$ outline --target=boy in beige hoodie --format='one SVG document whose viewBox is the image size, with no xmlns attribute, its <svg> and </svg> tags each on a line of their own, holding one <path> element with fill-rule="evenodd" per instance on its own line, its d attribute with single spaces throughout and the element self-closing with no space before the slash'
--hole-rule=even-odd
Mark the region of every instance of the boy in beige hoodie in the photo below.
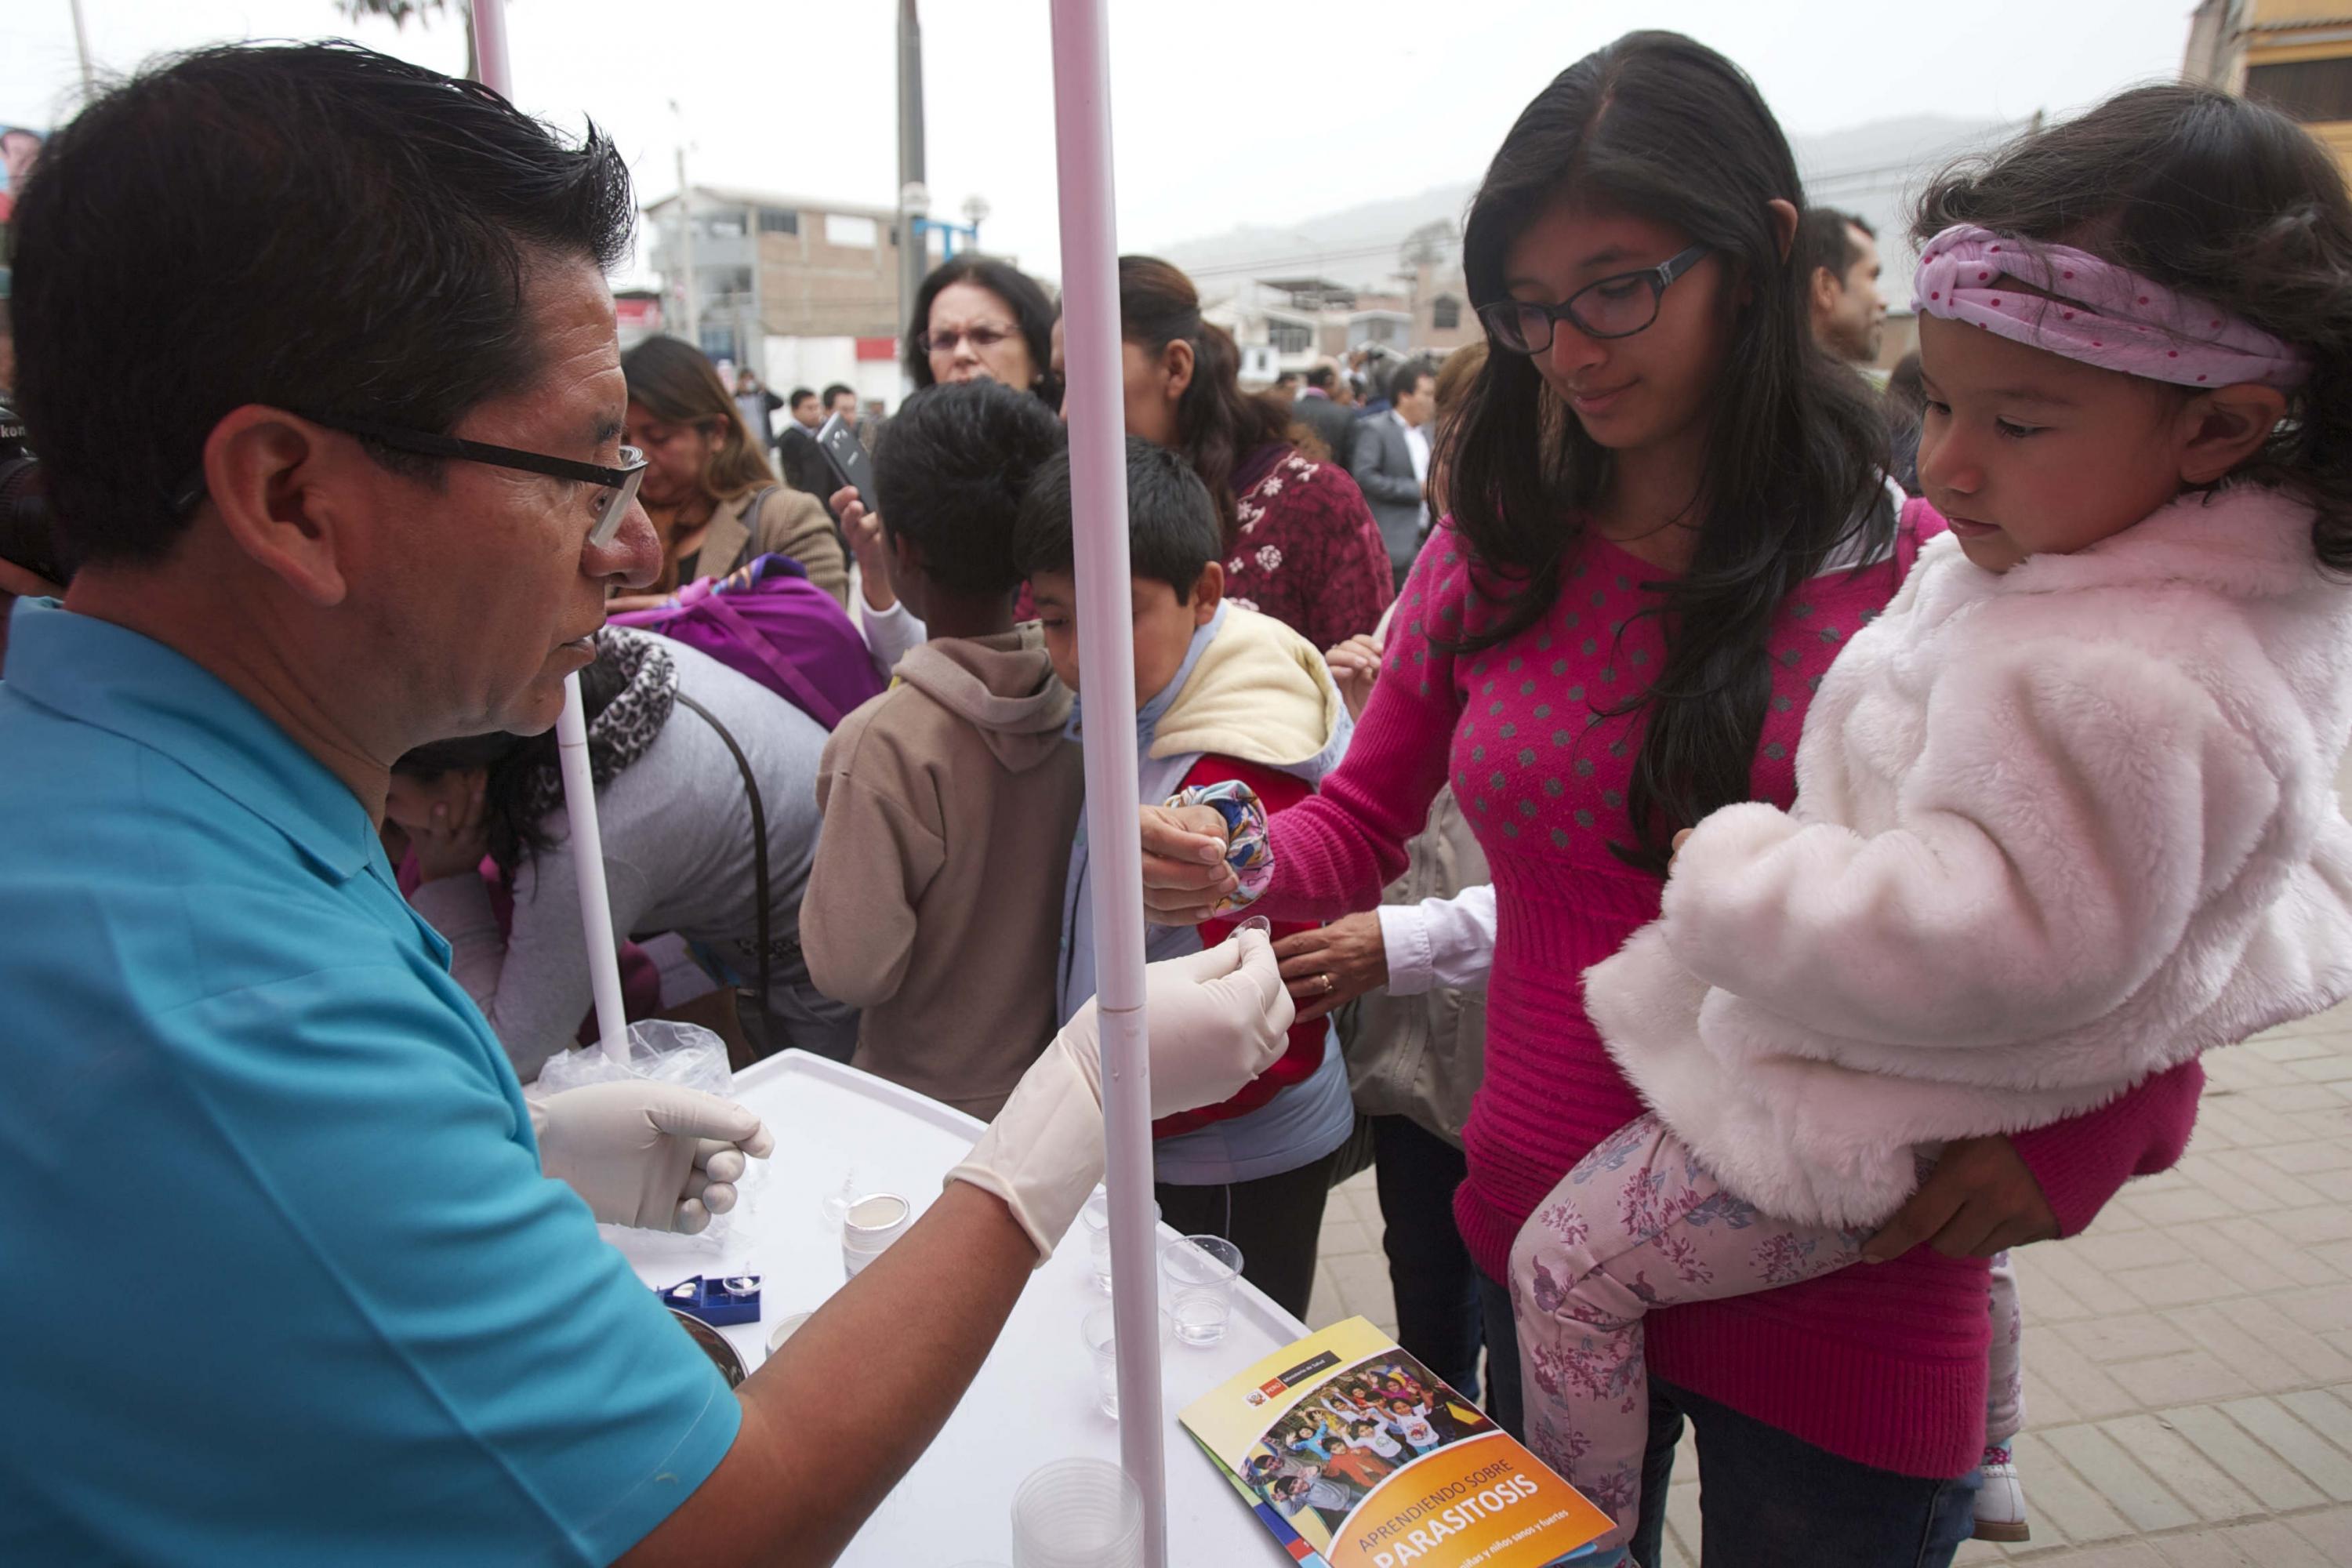
<svg viewBox="0 0 2352 1568">
<path fill-rule="evenodd" d="M 1063 426 L 1035 397 L 984 381 L 919 392 L 886 427 L 876 460 L 879 509 L 898 595 L 929 626 L 930 639 L 900 659 L 891 689 L 848 715 L 826 744 L 816 785 L 824 822 L 800 916 L 803 952 L 819 990 L 864 1011 L 853 1064 L 985 1120 L 992 1117 L 1055 1027 L 1060 900 L 1084 790 L 1079 747 L 1065 736 L 1072 694 L 1056 678 L 1035 626 L 1014 626 L 1013 527 L 1019 501 L 1034 471 L 1063 448 Z"/>
</svg>

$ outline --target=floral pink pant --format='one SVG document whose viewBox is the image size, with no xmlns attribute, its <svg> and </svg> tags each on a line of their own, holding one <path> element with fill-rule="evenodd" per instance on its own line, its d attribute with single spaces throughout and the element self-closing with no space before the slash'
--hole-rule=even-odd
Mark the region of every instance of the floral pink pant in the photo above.
<svg viewBox="0 0 2352 1568">
<path fill-rule="evenodd" d="M 1853 1263 L 1874 1227 L 1838 1229 L 1778 1220 L 1721 1188 L 1691 1152 L 1654 1116 L 1644 1116 L 1610 1135 L 1552 1191 L 1521 1230 L 1511 1253 L 1510 1282 L 1519 1343 L 1528 1441 L 1534 1452 L 1617 1521 L 1602 1548 L 1622 1546 L 1638 1520 L 1649 1408 L 1643 1317 L 1649 1309 L 1738 1296 L 1810 1279 Z M 1995 1271 L 1990 1443 L 2004 1444 L 2017 1428 L 2020 1319 L 2004 1255 Z"/>
</svg>

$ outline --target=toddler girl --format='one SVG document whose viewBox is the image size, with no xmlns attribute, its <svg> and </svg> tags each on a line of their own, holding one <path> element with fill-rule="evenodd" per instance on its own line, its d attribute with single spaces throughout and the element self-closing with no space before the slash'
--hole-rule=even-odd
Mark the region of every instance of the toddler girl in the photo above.
<svg viewBox="0 0 2352 1568">
<path fill-rule="evenodd" d="M 1948 523 L 1880 619 L 1854 637 L 1824 679 L 1803 729 L 1794 810 L 1747 803 L 1710 815 L 1680 844 L 1659 919 L 1585 976 L 1591 1014 L 1652 1112 L 1602 1142 L 1538 1206 L 1510 1259 L 1532 1447 L 1619 1521 L 1596 1563 L 1620 1563 L 1636 1517 L 1649 1413 L 1641 1319 L 1649 1308 L 1763 1290 L 1846 1266 L 1947 1141 L 2042 1127 L 2099 1106 L 2149 1075 L 2352 994 L 2352 836 L 2333 794 L 2352 698 L 2352 209 L 2327 154 L 2273 110 L 2194 88 L 2137 90 L 1939 184 L 1924 201 L 1916 302 L 1928 401 L 1919 473 Z"/>
</svg>

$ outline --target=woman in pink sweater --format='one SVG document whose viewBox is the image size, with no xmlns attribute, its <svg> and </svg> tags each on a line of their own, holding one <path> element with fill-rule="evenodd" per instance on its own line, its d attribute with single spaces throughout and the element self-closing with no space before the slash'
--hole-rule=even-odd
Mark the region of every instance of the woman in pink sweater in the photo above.
<svg viewBox="0 0 2352 1568">
<path fill-rule="evenodd" d="M 1499 906 L 1485 1079 L 1465 1132 L 1469 1171 L 1454 1209 L 1486 1297 L 1492 1413 L 1516 1431 L 1521 1413 L 1507 1276 L 1511 1242 L 1537 1204 L 1596 1143 L 1643 1110 L 1586 1015 L 1578 977 L 1657 915 L 1671 837 L 1720 805 L 1748 799 L 1790 804 L 1795 747 L 1811 691 L 1843 642 L 1887 603 L 1938 517 L 1885 498 L 1878 421 L 1858 381 L 1814 351 L 1788 252 L 1802 196 L 1786 141 L 1746 76 L 1714 52 L 1672 34 L 1633 34 L 1569 68 L 1526 110 L 1496 157 L 1465 226 L 1465 274 L 1496 348 L 1448 444 L 1452 516 L 1429 541 L 1403 591 L 1380 679 L 1345 763 L 1318 795 L 1274 818 L 1276 876 L 1265 912 L 1325 921 L 1375 905 L 1441 784 L 1452 783 L 1491 862 Z M 2187 1140 L 2202 1077 L 2189 1063 L 2096 1111 L 2028 1134 L 1958 1141 L 1869 1250 L 1885 1261 L 1768 1294 L 1662 1310 L 1649 1321 L 1653 1431 L 1633 1556 L 1654 1563 L 1673 1445 L 1685 1417 L 1698 1431 L 1708 1558 L 1744 1564 L 1944 1564 L 1968 1532 L 1984 1429 L 1990 1253 L 2081 1229 L 2129 1175 L 2168 1166 Z M 1194 817 L 1147 813 L 1145 880 L 1156 919 L 1195 919 L 1220 891 L 1219 845 Z"/>
</svg>

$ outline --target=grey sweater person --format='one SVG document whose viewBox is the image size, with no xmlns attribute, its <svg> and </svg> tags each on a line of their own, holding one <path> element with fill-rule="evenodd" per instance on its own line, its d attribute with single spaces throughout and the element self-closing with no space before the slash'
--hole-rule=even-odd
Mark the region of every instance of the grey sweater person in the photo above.
<svg viewBox="0 0 2352 1568">
<path fill-rule="evenodd" d="M 750 985 L 757 971 L 757 903 L 749 805 L 741 773 L 714 725 L 680 700 L 667 709 L 655 734 L 596 792 L 614 929 L 624 935 L 675 931 Z M 763 1041 L 756 1010 L 746 1009 L 744 1030 L 763 1050 L 795 1046 L 845 1059 L 856 1036 L 856 1014 L 817 994 L 800 952 L 798 915 L 818 832 L 815 777 L 827 734 L 816 721 L 746 677 L 681 644 L 653 638 L 676 667 L 676 693 L 708 709 L 741 747 L 759 786 L 766 819 L 771 887 L 771 1037 Z M 477 875 L 449 877 L 425 883 L 411 895 L 410 903 L 453 946 L 452 973 L 484 1012 L 524 1082 L 532 1080 L 549 1057 L 567 1047 L 592 1001 L 568 824 L 560 804 L 544 821 L 553 843 L 516 868 L 511 930 L 501 938 L 486 884 Z"/>
</svg>

